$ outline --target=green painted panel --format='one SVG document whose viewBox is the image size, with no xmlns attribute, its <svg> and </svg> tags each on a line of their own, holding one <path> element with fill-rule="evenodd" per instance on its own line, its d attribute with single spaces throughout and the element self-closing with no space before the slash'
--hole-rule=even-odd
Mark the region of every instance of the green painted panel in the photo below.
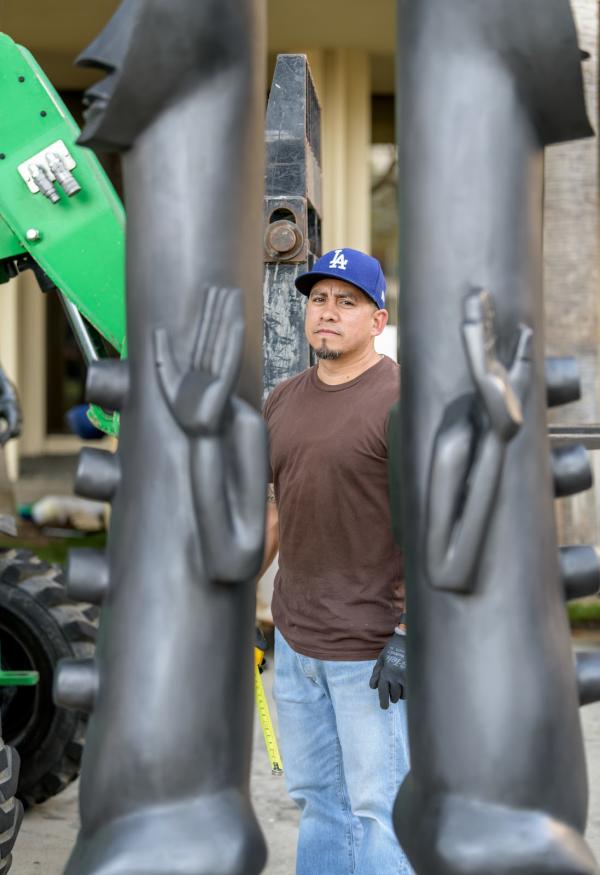
<svg viewBox="0 0 600 875">
<path fill-rule="evenodd" d="M 79 129 L 55 90 L 29 52 L 16 44 L 6 34 L 0 34 L 0 216 L 13 234 L 21 251 L 28 251 L 57 286 L 106 339 L 121 353 L 125 349 L 125 272 L 124 211 L 121 203 L 95 155 L 90 150 L 76 145 Z M 60 198 L 55 205 L 40 192 L 32 193 L 18 171 L 19 164 L 46 150 L 60 139 L 77 164 L 72 171 L 82 190 L 70 198 L 56 185 Z M 4 244 L 11 249 L 11 240 L 0 228 L 0 258 Z M 28 239 L 27 230 L 39 231 L 39 239 Z"/>
<path fill-rule="evenodd" d="M 23 248 L 21 247 L 17 238 L 8 225 L 0 218 L 0 260 L 7 258 L 16 256 L 23 252 Z"/>
</svg>

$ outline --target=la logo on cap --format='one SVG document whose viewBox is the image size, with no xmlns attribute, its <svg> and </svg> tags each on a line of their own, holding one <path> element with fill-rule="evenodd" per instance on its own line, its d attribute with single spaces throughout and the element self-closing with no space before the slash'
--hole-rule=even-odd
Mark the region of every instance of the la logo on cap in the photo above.
<svg viewBox="0 0 600 875">
<path fill-rule="evenodd" d="M 344 257 L 343 250 L 341 249 L 335 249 L 334 256 L 329 263 L 329 268 L 338 268 L 342 270 L 346 270 L 348 259 Z"/>
</svg>

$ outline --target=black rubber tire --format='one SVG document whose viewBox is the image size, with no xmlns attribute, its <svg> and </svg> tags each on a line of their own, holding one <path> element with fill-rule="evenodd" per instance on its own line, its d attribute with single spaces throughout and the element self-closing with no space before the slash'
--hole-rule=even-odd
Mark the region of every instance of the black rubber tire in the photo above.
<svg viewBox="0 0 600 875">
<path fill-rule="evenodd" d="M 17 794 L 28 805 L 42 802 L 60 792 L 79 775 L 87 715 L 56 707 L 52 697 L 53 676 L 58 661 L 63 658 L 93 657 L 95 647 L 97 610 L 74 603 L 68 599 L 61 567 L 44 562 L 28 551 L 11 550 L 0 553 L 0 664 L 4 670 L 37 670 L 41 678 L 36 686 L 0 687 L 0 705 L 4 742 L 16 748 L 20 756 L 21 766 Z"/>
<path fill-rule="evenodd" d="M 17 787 L 19 768 L 19 755 L 14 749 L 6 746 L 0 738 L 0 875 L 6 875 L 11 867 L 12 861 L 12 851 L 23 817 L 23 806 L 21 802 L 15 795 Z"/>
</svg>

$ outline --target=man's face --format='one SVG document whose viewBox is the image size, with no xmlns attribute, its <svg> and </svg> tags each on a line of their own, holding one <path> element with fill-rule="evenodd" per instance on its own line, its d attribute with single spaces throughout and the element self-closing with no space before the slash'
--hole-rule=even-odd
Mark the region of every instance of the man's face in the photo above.
<svg viewBox="0 0 600 875">
<path fill-rule="evenodd" d="M 320 280 L 313 286 L 308 299 L 305 321 L 305 333 L 309 343 L 320 359 L 336 359 L 348 354 L 366 352 L 372 348 L 374 337 L 380 334 L 387 323 L 388 315 L 386 310 L 379 310 L 373 301 L 354 285 L 335 278 L 325 278 Z"/>
</svg>

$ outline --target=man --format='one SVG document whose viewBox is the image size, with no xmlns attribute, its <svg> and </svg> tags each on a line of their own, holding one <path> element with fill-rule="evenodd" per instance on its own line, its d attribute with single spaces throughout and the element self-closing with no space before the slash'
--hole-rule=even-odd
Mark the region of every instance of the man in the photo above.
<svg viewBox="0 0 600 875">
<path fill-rule="evenodd" d="M 391 814 L 396 792 L 409 767 L 404 693 L 404 656 L 402 556 L 393 539 L 387 483 L 387 424 L 390 409 L 399 395 L 399 368 L 392 360 L 375 352 L 374 341 L 387 324 L 384 275 L 376 259 L 347 247 L 326 254 L 296 280 L 297 289 L 307 297 L 305 332 L 318 364 L 277 386 L 267 399 L 264 412 L 270 435 L 272 484 L 268 509 L 266 562 L 279 550 L 279 566 L 273 598 L 273 616 L 276 628 L 274 696 L 277 704 L 283 763 L 289 792 L 302 811 L 297 856 L 297 875 L 403 875 L 412 871 L 393 833 Z"/>
</svg>

